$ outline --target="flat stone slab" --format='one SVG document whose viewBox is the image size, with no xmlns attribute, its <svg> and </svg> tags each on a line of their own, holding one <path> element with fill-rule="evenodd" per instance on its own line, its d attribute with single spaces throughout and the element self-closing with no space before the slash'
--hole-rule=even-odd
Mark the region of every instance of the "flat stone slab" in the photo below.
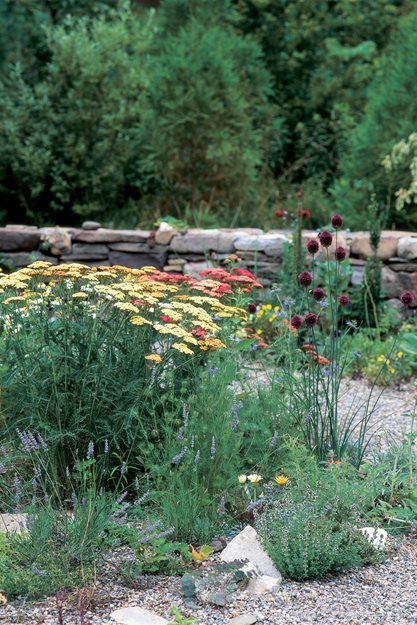
<svg viewBox="0 0 417 625">
<path fill-rule="evenodd" d="M 227 625 L 253 625 L 257 622 L 258 618 L 255 614 L 249 613 L 245 613 L 236 617 L 235 617 L 228 621 Z"/>
<path fill-rule="evenodd" d="M 169 622 L 165 619 L 156 615 L 145 609 L 136 606 L 134 607 L 130 607 L 118 609 L 111 613 L 111 617 L 115 620 L 115 622 L 121 625 L 167 625 Z"/>
<path fill-rule="evenodd" d="M 246 560 L 253 565 L 259 574 L 268 576 L 277 580 L 281 580 L 281 575 L 270 558 L 264 550 L 258 539 L 256 531 L 253 527 L 248 525 L 230 542 L 220 555 L 221 560 L 225 562 L 233 562 L 237 560 Z"/>
<path fill-rule="evenodd" d="M 0 532 L 21 532 L 25 530 L 27 525 L 27 514 L 0 513 Z"/>
<path fill-rule="evenodd" d="M 388 535 L 387 531 L 383 529 L 379 528 L 371 527 L 366 527 L 364 528 L 360 528 L 360 530 L 371 545 L 376 549 L 383 550 L 385 547 L 387 541 Z"/>
</svg>

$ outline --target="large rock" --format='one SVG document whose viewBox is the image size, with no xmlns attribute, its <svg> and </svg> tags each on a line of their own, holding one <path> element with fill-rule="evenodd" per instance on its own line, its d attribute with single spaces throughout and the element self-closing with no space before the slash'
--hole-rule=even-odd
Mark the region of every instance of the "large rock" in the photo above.
<svg viewBox="0 0 417 625">
<path fill-rule="evenodd" d="M 248 251 L 263 252 L 269 256 L 281 256 L 284 243 L 288 242 L 288 238 L 282 234 L 276 234 L 268 233 L 270 234 L 248 235 L 244 235 L 237 238 L 234 243 L 235 249 L 238 251 Z"/>
<path fill-rule="evenodd" d="M 197 279 L 201 278 L 200 272 L 206 269 L 213 268 L 213 264 L 209 261 L 203 261 L 201 262 L 194 262 L 186 263 L 183 267 L 183 272 L 193 278 Z"/>
<path fill-rule="evenodd" d="M 21 532 L 26 530 L 27 526 L 27 514 L 0 513 L 0 532 Z"/>
<path fill-rule="evenodd" d="M 406 290 L 413 292 L 415 298 L 417 299 L 417 272 L 410 273 L 406 272 L 394 271 L 387 266 L 382 267 L 381 277 L 382 285 L 386 298 L 397 298 L 401 296 L 402 292 Z"/>
<path fill-rule="evenodd" d="M 177 229 L 172 226 L 166 222 L 161 222 L 155 234 L 155 243 L 162 245 L 169 245 L 173 237 L 178 233 Z"/>
<path fill-rule="evenodd" d="M 260 595 L 277 591 L 279 587 L 281 582 L 281 578 L 277 578 L 266 575 L 257 576 L 250 578 L 246 590 L 247 593 Z"/>
<path fill-rule="evenodd" d="M 43 245 L 48 251 L 48 252 L 54 256 L 58 256 L 71 254 L 72 244 L 71 235 L 69 229 L 63 229 L 58 226 L 54 228 L 45 227 L 40 229 L 41 240 Z"/>
<path fill-rule="evenodd" d="M 134 230 L 115 230 L 100 228 L 96 230 L 71 229 L 72 240 L 77 242 L 92 243 L 105 243 L 128 242 L 144 242 L 148 240 L 150 231 Z"/>
<path fill-rule="evenodd" d="M 253 527 L 248 525 L 230 542 L 220 555 L 221 560 L 225 562 L 233 562 L 237 560 L 247 560 L 258 571 L 259 575 L 265 575 L 273 578 L 277 580 L 281 580 L 281 574 L 276 568 L 271 559 L 264 550 L 258 539 L 256 531 Z"/>
<path fill-rule="evenodd" d="M 37 249 L 40 243 L 41 237 L 40 231 L 36 229 L 28 227 L 16 228 L 7 227 L 5 228 L 0 228 L 0 251 L 29 251 Z"/>
<path fill-rule="evenodd" d="M 162 270 L 166 261 L 166 254 L 139 254 L 115 251 L 110 251 L 109 256 L 109 261 L 111 265 L 119 265 L 131 268 L 141 268 L 147 266 L 151 266 L 156 268 Z"/>
<path fill-rule="evenodd" d="M 100 228 L 101 228 L 101 224 L 99 222 L 93 221 L 86 221 L 82 223 L 81 228 L 84 230 L 92 231 L 97 230 Z"/>
<path fill-rule="evenodd" d="M 235 251 L 235 241 L 241 236 L 248 234 L 262 234 L 262 230 L 251 230 L 215 229 L 209 230 L 191 229 L 186 232 L 179 234 L 172 238 L 170 245 L 171 250 L 178 253 L 199 253 L 203 254 L 212 251 L 220 253 L 231 253 Z"/>
<path fill-rule="evenodd" d="M 148 243 L 121 242 L 120 242 L 116 243 L 110 243 L 108 247 L 112 250 L 116 251 L 132 253 L 140 253 L 147 254 L 164 253 L 168 250 L 166 246 L 156 245 L 155 244 L 151 245 Z"/>
<path fill-rule="evenodd" d="M 351 275 L 350 279 L 350 283 L 354 286 L 358 286 L 362 284 L 364 280 L 365 267 L 355 266 L 353 266 Z"/>
<path fill-rule="evenodd" d="M 382 550 L 385 548 L 388 537 L 387 531 L 383 529 L 374 527 L 366 527 L 359 530 L 365 537 L 368 541 L 375 549 Z"/>
<path fill-rule="evenodd" d="M 72 247 L 72 253 L 69 255 L 63 255 L 62 258 L 65 262 L 76 262 L 84 260 L 104 260 L 108 258 L 109 251 L 107 246 L 103 244 L 92 244 L 74 243 Z"/>
<path fill-rule="evenodd" d="M 118 609 L 112 612 L 111 615 L 115 622 L 121 625 L 167 625 L 168 621 L 165 619 L 156 615 L 148 610 L 136 606 L 134 607 L 130 607 Z"/>
<path fill-rule="evenodd" d="M 398 257 L 408 260 L 412 260 L 417 259 L 417 237 L 408 236 L 401 238 L 398 242 L 397 253 Z M 395 256 L 394 254 L 391 256 Z"/>
<path fill-rule="evenodd" d="M 389 258 L 397 255 L 397 247 L 400 239 L 405 236 L 406 233 L 398 231 L 382 231 L 380 240 L 377 251 L 377 257 L 382 260 L 388 260 Z M 369 233 L 365 232 L 357 232 L 351 234 L 351 254 L 365 259 L 373 255 L 373 252 L 370 243 Z"/>
<path fill-rule="evenodd" d="M 34 262 L 38 260 L 47 261 L 53 264 L 57 264 L 59 260 L 55 257 L 52 257 L 44 255 L 38 251 L 34 251 L 30 252 L 7 252 L 3 254 L 6 259 L 10 261 L 12 268 L 18 268 L 25 267 Z"/>
</svg>

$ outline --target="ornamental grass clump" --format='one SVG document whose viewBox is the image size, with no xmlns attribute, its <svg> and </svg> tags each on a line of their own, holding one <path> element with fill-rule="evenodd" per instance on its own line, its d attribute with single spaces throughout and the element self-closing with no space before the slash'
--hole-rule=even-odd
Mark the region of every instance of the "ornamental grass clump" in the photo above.
<svg viewBox="0 0 417 625">
<path fill-rule="evenodd" d="M 2 332 L 2 367 L 0 373 L 2 419 L 0 423 L 1 436 L 15 437 L 15 427 L 25 430 L 36 429 L 48 443 L 58 484 L 64 483 L 66 467 L 72 467 L 77 450 L 86 448 L 90 440 L 101 446 L 107 439 L 113 451 L 110 461 L 144 471 L 144 459 L 147 449 L 164 444 L 162 422 L 174 417 L 193 389 L 199 369 L 205 362 L 209 352 L 224 349 L 231 328 L 247 316 L 244 309 L 232 305 L 240 291 L 249 292 L 259 285 L 251 274 L 232 271 L 206 275 L 200 280 L 160 272 L 151 267 L 130 269 L 119 266 L 92 268 L 79 264 L 54 265 L 39 261 L 26 268 L 0 278 L 0 321 Z"/>
</svg>

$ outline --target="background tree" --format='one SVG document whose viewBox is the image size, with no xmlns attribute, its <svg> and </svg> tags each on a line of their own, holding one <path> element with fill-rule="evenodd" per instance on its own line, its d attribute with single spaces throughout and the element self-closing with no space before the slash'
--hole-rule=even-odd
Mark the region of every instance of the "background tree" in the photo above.
<svg viewBox="0 0 417 625">
<path fill-rule="evenodd" d="M 392 175 L 388 174 L 382 163 L 396 143 L 408 137 L 417 127 L 417 83 L 415 78 L 417 70 L 417 9 L 415 9 L 402 19 L 393 39 L 380 62 L 377 74 L 371 86 L 362 121 L 357 126 L 351 136 L 348 149 L 341 163 L 341 176 L 334 188 L 334 195 L 339 206 L 347 207 L 351 225 L 358 226 L 366 222 L 366 208 L 370 194 L 375 193 L 377 201 L 393 208 L 395 203 L 395 193 L 401 186 L 403 171 L 392 169 Z M 417 223 L 417 213 L 405 210 L 400 212 L 390 211 L 390 222 L 402 226 L 415 227 Z"/>
</svg>

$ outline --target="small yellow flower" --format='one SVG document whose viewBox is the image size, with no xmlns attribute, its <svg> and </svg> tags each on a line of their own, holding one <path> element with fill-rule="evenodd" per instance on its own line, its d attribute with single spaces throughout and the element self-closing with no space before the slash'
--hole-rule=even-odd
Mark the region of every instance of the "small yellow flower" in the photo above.
<svg viewBox="0 0 417 625">
<path fill-rule="evenodd" d="M 184 343 L 174 343 L 173 342 L 172 347 L 178 351 L 183 352 L 181 353 L 193 355 L 195 353 Z"/>
<path fill-rule="evenodd" d="M 256 333 L 259 335 L 261 335 L 263 333 L 262 329 L 258 329 Z"/>
<path fill-rule="evenodd" d="M 247 480 L 247 476 L 243 474 L 238 476 L 238 480 L 240 484 L 244 484 Z"/>
<path fill-rule="evenodd" d="M 385 361 L 385 357 L 384 355 L 381 355 L 377 358 L 377 362 L 383 362 Z"/>
<path fill-rule="evenodd" d="M 151 322 L 144 318 L 140 316 L 135 316 L 130 319 L 130 323 L 134 325 L 139 325 L 139 326 L 147 324 L 152 326 Z"/>
<path fill-rule="evenodd" d="M 403 357 L 404 353 L 402 351 L 398 351 L 400 352 L 397 352 L 397 357 L 399 358 Z"/>
<path fill-rule="evenodd" d="M 395 373 L 395 369 L 391 367 L 390 369 L 389 367 L 389 373 L 391 374 Z"/>
<path fill-rule="evenodd" d="M 84 299 L 88 297 L 87 293 L 83 292 L 75 292 L 72 297 L 76 299 Z"/>
<path fill-rule="evenodd" d="M 158 363 L 162 362 L 162 359 L 160 355 L 158 354 L 150 354 L 146 356 L 145 355 L 145 360 L 152 361 L 156 363 Z"/>
<path fill-rule="evenodd" d="M 250 482 L 254 484 L 258 484 L 262 479 L 262 476 L 257 474 L 250 474 L 252 475 L 248 475 L 247 478 Z"/>
<path fill-rule="evenodd" d="M 283 475 L 279 475 L 275 477 L 275 481 L 278 485 L 282 486 L 286 484 L 289 479 L 287 476 Z"/>
<path fill-rule="evenodd" d="M 119 309 L 123 311 L 128 311 L 132 312 L 137 313 L 139 312 L 139 308 L 131 303 L 127 302 L 116 302 L 113 307 Z"/>
</svg>

